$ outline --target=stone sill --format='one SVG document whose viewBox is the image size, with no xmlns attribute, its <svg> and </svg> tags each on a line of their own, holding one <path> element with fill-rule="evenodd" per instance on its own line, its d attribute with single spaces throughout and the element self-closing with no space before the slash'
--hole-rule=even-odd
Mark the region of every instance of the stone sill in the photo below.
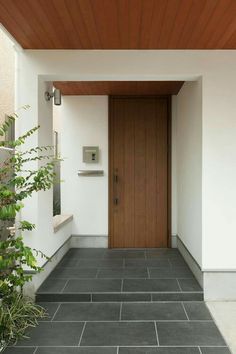
<svg viewBox="0 0 236 354">
<path fill-rule="evenodd" d="M 55 233 L 59 230 L 66 224 L 71 221 L 72 221 L 73 217 L 73 215 L 71 214 L 67 215 L 55 215 L 53 218 L 53 223 L 54 233 Z"/>
</svg>

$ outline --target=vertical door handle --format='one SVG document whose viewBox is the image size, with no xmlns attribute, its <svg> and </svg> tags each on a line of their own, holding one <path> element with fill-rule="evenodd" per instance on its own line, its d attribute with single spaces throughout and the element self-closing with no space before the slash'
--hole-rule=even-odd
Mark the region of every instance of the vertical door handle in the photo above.
<svg viewBox="0 0 236 354">
<path fill-rule="evenodd" d="M 114 198 L 113 201 L 115 206 L 117 206 L 119 201 L 118 197 L 117 197 L 118 181 L 118 169 L 116 168 L 114 172 L 115 172 L 113 176 L 114 190 L 113 189 L 114 194 Z"/>
</svg>

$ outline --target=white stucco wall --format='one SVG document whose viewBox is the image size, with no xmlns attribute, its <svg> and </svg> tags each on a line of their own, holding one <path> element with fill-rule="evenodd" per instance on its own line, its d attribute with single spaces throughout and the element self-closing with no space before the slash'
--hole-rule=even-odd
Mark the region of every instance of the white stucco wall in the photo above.
<svg viewBox="0 0 236 354">
<path fill-rule="evenodd" d="M 5 115 L 13 113 L 15 110 L 14 104 L 15 94 L 15 52 L 14 47 L 12 42 L 3 31 L 0 27 L 0 125 L 5 119 Z"/>
<path fill-rule="evenodd" d="M 176 168 L 177 190 L 177 207 L 178 213 L 177 224 L 178 236 L 188 249 L 200 266 L 202 265 L 202 93 L 201 80 L 198 81 L 185 83 L 177 96 L 176 135 Z"/>
<path fill-rule="evenodd" d="M 30 50 L 19 53 L 18 105 L 29 103 L 32 107 L 32 115 L 36 123 L 43 114 L 43 106 L 47 104 L 38 94 L 38 80 L 52 81 L 57 80 L 184 80 L 192 81 L 202 77 L 202 265 L 203 269 L 223 270 L 236 269 L 236 261 L 235 254 L 236 242 L 235 233 L 236 225 L 235 210 L 236 190 L 235 186 L 236 174 L 236 118 L 236 107 L 235 103 L 236 95 L 236 51 L 178 51 L 166 50 L 157 51 L 153 50 L 127 51 L 104 51 L 54 50 L 50 51 L 42 50 Z M 27 125 L 30 118 L 29 113 L 25 112 L 21 126 Z M 44 211 L 41 210 L 40 218 L 44 218 Z M 32 238 L 30 243 L 34 244 L 36 239 Z M 45 196 L 45 203 L 50 202 Z"/>
<path fill-rule="evenodd" d="M 61 177 L 63 181 L 61 187 L 62 214 L 73 214 L 72 234 L 77 235 L 108 235 L 108 96 L 63 96 L 63 105 L 55 108 L 54 113 L 60 121 L 61 129 L 61 155 L 64 160 L 61 165 Z M 99 163 L 93 164 L 89 164 L 83 163 L 82 146 L 99 146 Z M 104 170 L 104 176 L 100 177 L 78 177 L 78 169 L 84 170 L 89 169 Z"/>
<path fill-rule="evenodd" d="M 72 230 L 73 235 L 103 235 L 108 236 L 108 96 L 63 96 L 63 102 L 61 106 L 54 106 L 53 113 L 54 120 L 59 132 L 61 143 L 61 155 L 64 160 L 61 165 L 62 175 L 61 191 L 62 211 L 63 214 L 74 214 Z M 172 174 L 172 235 L 177 235 L 177 219 L 176 174 L 175 170 L 176 164 L 175 148 L 176 140 L 176 130 L 174 126 L 176 119 L 173 119 L 172 140 L 172 145 L 173 149 L 172 158 L 173 169 Z M 98 164 L 86 164 L 82 162 L 82 146 L 99 146 L 100 150 L 100 159 Z M 104 177 L 78 177 L 77 173 L 79 169 L 100 169 L 104 170 Z"/>
</svg>

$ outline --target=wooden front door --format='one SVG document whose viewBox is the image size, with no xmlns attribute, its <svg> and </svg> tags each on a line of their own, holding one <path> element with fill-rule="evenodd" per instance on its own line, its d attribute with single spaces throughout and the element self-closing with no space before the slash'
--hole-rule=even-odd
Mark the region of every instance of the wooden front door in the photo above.
<svg viewBox="0 0 236 354">
<path fill-rule="evenodd" d="M 109 137 L 110 167 L 109 225 L 110 247 L 122 248 L 168 247 L 168 155 L 169 97 L 163 97 L 136 97 L 110 97 Z"/>
</svg>

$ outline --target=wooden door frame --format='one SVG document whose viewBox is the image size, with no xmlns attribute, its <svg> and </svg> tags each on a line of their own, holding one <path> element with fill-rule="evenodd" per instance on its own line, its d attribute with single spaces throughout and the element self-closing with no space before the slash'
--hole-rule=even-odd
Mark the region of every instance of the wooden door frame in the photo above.
<svg viewBox="0 0 236 354">
<path fill-rule="evenodd" d="M 171 95 L 144 95 L 140 96 L 128 95 L 109 95 L 108 110 L 108 197 L 108 244 L 109 248 L 112 248 L 114 244 L 113 236 L 112 228 L 113 230 L 113 219 L 112 215 L 113 195 L 113 146 L 114 146 L 112 130 L 113 128 L 113 110 L 112 103 L 113 99 L 118 98 L 125 98 L 129 99 L 142 98 L 142 99 L 149 98 L 163 98 L 167 99 L 167 231 L 167 244 L 170 249 L 171 247 L 171 209 L 172 203 L 171 188 L 171 179 L 172 175 L 171 171 L 172 165 L 171 161 L 172 153 L 172 147 L 171 143 L 172 139 L 172 116 Z"/>
</svg>

